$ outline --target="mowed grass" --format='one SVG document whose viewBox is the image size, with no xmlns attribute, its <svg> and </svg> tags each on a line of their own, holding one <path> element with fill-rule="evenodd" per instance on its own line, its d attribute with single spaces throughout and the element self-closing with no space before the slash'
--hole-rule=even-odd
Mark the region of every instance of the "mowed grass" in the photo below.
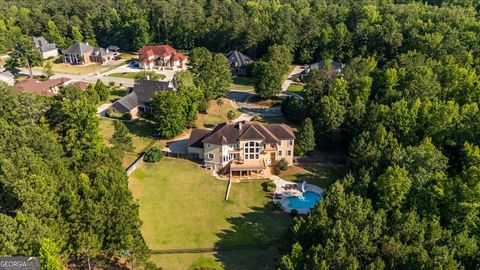
<svg viewBox="0 0 480 270">
<path fill-rule="evenodd" d="M 187 249 L 223 247 L 231 247 L 237 245 L 251 245 L 251 248 L 239 250 L 198 253 L 159 255 L 153 255 L 152 259 L 163 269 L 193 269 L 197 267 L 210 267 L 216 269 L 272 269 L 278 257 L 276 246 L 269 248 L 262 248 L 261 246 L 281 237 L 291 221 L 290 217 L 282 213 L 275 213 L 265 207 L 271 200 L 270 194 L 264 192 L 261 186 L 262 181 L 236 183 L 232 185 L 229 201 L 224 201 L 227 182 L 216 179 L 205 172 L 196 164 L 185 160 L 167 158 L 156 164 L 145 164 L 134 172 L 130 179 L 130 187 L 140 206 L 140 217 L 143 223 L 142 234 L 149 248 L 153 250 Z"/>
<path fill-rule="evenodd" d="M 58 62 L 61 60 L 57 59 L 51 59 L 43 61 L 43 65 L 45 66 L 46 62 L 51 62 L 52 64 L 52 68 L 53 72 L 58 73 L 65 73 L 79 75 L 94 73 L 100 73 L 107 68 L 109 67 L 107 66 L 103 66 L 99 64 L 95 63 L 92 63 L 84 65 L 73 65 L 66 63 Z M 42 71 L 44 70 L 44 67 L 32 67 L 33 70 Z"/>
<path fill-rule="evenodd" d="M 325 188 L 332 184 L 335 181 L 344 177 L 348 169 L 343 165 L 327 163 L 309 162 L 302 162 L 297 166 L 291 166 L 285 171 L 280 174 L 280 177 L 288 181 L 291 181 L 299 183 L 306 181 L 309 183 L 316 185 L 320 187 Z"/>
<path fill-rule="evenodd" d="M 218 105 L 216 100 L 209 101 L 209 107 L 206 114 L 201 114 L 203 113 L 198 114 L 197 123 L 198 127 L 211 127 L 220 123 L 228 122 L 227 113 L 231 110 L 235 112 L 235 119 L 241 114 L 238 110 L 233 104 L 233 101 L 227 99 L 223 99 L 223 105 Z"/>
<path fill-rule="evenodd" d="M 133 141 L 134 149 L 133 154 L 137 155 L 142 153 L 145 149 L 154 139 L 151 135 L 153 128 L 153 124 L 145 120 L 141 119 L 136 120 L 131 122 L 124 122 L 130 132 Z M 110 140 L 114 132 L 114 120 L 104 118 L 100 120 L 99 128 L 105 143 L 110 146 Z"/>
<path fill-rule="evenodd" d="M 287 90 L 290 92 L 299 92 L 303 91 L 304 87 L 304 85 L 295 83 L 291 83 L 288 88 Z"/>
<path fill-rule="evenodd" d="M 231 84 L 230 88 L 236 90 L 249 91 L 254 89 L 253 85 L 254 83 L 254 79 L 250 77 L 237 77 L 237 76 L 232 78 L 233 82 Z"/>
<path fill-rule="evenodd" d="M 126 72 L 122 73 L 114 73 L 107 75 L 110 77 L 114 77 L 130 79 L 135 79 L 135 76 L 139 73 L 135 72 Z M 159 80 L 163 80 L 166 76 L 163 74 L 158 74 L 159 78 Z"/>
</svg>

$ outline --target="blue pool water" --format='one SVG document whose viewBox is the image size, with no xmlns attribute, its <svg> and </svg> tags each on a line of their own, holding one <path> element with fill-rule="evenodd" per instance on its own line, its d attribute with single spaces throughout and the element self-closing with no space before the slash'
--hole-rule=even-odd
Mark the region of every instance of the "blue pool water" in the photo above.
<svg viewBox="0 0 480 270">
<path fill-rule="evenodd" d="M 289 197 L 284 200 L 286 200 L 286 204 L 289 208 L 298 209 L 303 209 L 307 208 L 308 209 L 314 207 L 315 204 L 321 199 L 321 195 L 315 192 L 310 191 L 303 193 L 303 196 L 295 197 Z"/>
</svg>

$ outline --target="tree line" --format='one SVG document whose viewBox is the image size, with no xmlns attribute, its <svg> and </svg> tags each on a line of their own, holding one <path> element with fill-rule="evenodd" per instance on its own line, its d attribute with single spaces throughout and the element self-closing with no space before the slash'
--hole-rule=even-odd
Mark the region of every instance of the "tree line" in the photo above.
<svg viewBox="0 0 480 270">
<path fill-rule="evenodd" d="M 351 173 L 328 188 L 323 199 L 309 216 L 296 219 L 286 235 L 288 241 L 278 267 L 283 269 L 477 269 L 480 265 L 479 237 L 480 167 L 480 87 L 478 55 L 475 43 L 479 39 L 477 11 L 471 7 L 448 5 L 410 4 L 346 3 L 336 7 L 343 10 L 343 19 L 337 22 L 348 31 L 347 38 L 337 50 L 337 55 L 351 55 L 340 75 L 329 67 L 312 71 L 306 79 L 302 100 L 293 97 L 285 100 L 282 109 L 288 120 L 302 125 L 301 130 L 309 136 L 302 136 L 301 150 L 310 150 L 315 147 L 345 150 Z M 356 28 L 349 28 L 354 21 Z"/>
<path fill-rule="evenodd" d="M 112 263 L 111 258 L 125 258 L 133 265 L 141 265 L 148 259 L 148 250 L 140 234 L 141 222 L 138 215 L 138 208 L 127 185 L 127 176 L 121 165 L 121 149 L 107 147 L 100 136 L 96 111 L 96 99 L 87 92 L 75 87 L 69 86 L 61 90 L 60 95 L 53 97 L 43 97 L 28 93 L 14 94 L 6 84 L 0 84 L 0 139 L 0 235 L 0 254 L 9 255 L 37 255 L 41 257 L 43 269 L 62 269 L 67 263 L 74 262 L 81 265 L 108 265 Z"/>
</svg>

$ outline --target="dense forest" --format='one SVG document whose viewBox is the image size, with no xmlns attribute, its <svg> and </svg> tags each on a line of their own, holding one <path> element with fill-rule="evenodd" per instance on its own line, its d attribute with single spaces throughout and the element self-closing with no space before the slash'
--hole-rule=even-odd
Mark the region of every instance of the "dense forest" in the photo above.
<svg viewBox="0 0 480 270">
<path fill-rule="evenodd" d="M 105 146 L 99 132 L 95 104 L 87 93 L 73 87 L 66 88 L 55 98 L 37 96 L 33 94 L 13 94 L 8 86 L 0 82 L 0 255 L 41 255 L 44 269 L 62 269 L 66 263 L 108 265 L 110 258 L 123 257 L 133 264 L 143 263 L 148 255 L 148 250 L 140 234 L 140 221 L 137 207 L 127 185 L 127 177 L 119 159 L 121 154 L 117 149 Z"/>
<path fill-rule="evenodd" d="M 238 48 L 256 59 L 265 54 L 272 45 L 282 45 L 292 52 L 294 62 L 301 64 L 326 59 L 340 61 L 346 65 L 341 74 L 332 73 L 329 69 L 313 71 L 306 81 L 304 101 L 291 98 L 284 101 L 283 112 L 292 123 L 301 124 L 306 117 L 312 120 L 317 148 L 343 148 L 347 153 L 351 174 L 331 186 L 318 206 L 309 216 L 296 219 L 287 234 L 288 240 L 278 266 L 283 269 L 480 269 L 480 78 L 480 24 L 477 1 L 424 1 L 402 0 L 396 1 L 270 0 L 266 1 L 178 0 L 105 0 L 51 1 L 5 0 L 0 5 L 0 51 L 11 50 L 22 35 L 44 35 L 64 48 L 76 41 L 84 40 L 103 46 L 114 44 L 133 51 L 148 43 L 170 43 L 179 50 L 203 46 L 219 53 Z M 0 234 L 0 254 L 32 253 L 42 246 L 31 235 L 51 237 L 60 249 L 85 259 L 105 251 L 132 250 L 138 237 L 138 213 L 126 186 L 126 178 L 113 152 L 107 150 L 98 138 L 97 124 L 86 119 L 87 99 L 66 91 L 59 99 L 45 100 L 28 95 L 12 96 L 5 92 L 0 94 L 0 134 L 3 138 L 0 148 L 1 225 L 4 233 Z"/>
</svg>

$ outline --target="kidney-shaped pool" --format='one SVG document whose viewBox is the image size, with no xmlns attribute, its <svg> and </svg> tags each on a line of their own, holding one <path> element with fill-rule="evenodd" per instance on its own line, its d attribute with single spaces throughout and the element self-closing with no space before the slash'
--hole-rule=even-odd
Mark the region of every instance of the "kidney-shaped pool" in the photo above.
<svg viewBox="0 0 480 270">
<path fill-rule="evenodd" d="M 321 195 L 317 193 L 312 191 L 309 191 L 302 194 L 304 195 L 289 197 L 285 199 L 285 205 L 293 209 L 308 209 L 313 208 L 318 201 L 321 200 Z"/>
</svg>

